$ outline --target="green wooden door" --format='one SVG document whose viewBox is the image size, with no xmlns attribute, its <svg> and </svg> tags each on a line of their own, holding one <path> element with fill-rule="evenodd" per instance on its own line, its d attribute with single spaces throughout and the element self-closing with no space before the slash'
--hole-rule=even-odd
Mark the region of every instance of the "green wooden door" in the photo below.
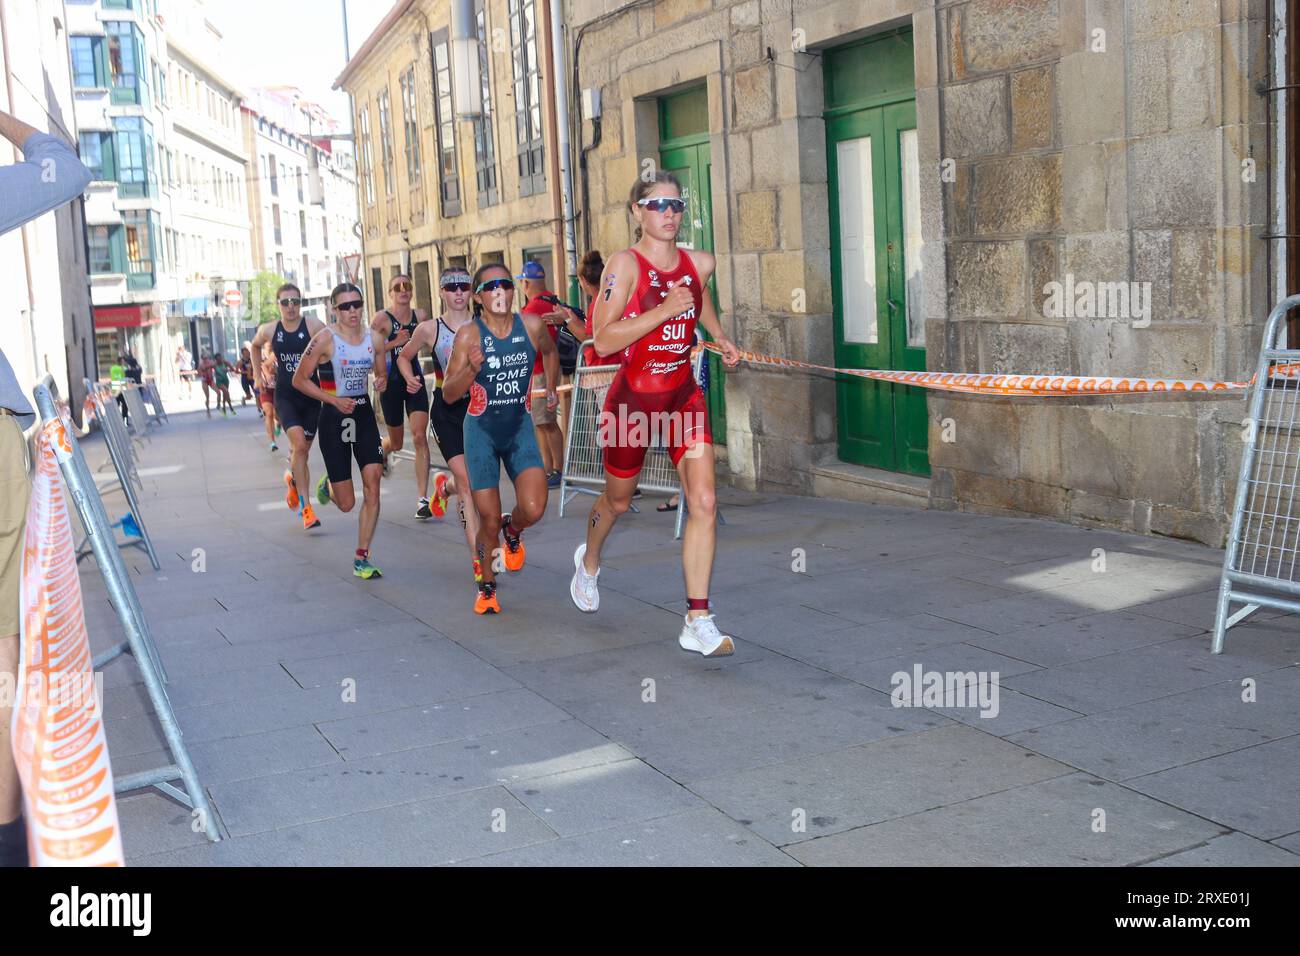
<svg viewBox="0 0 1300 956">
<path fill-rule="evenodd" d="M 677 242 L 679 247 L 713 252 L 714 242 L 711 209 L 711 159 L 707 121 L 707 94 L 703 86 L 685 92 L 661 98 L 659 102 L 660 138 L 659 167 L 674 174 L 681 183 L 687 204 Z M 708 381 L 707 398 L 714 443 L 726 445 L 726 420 L 723 369 L 719 358 L 709 353 L 704 360 L 708 363 Z M 715 282 L 710 280 L 709 291 L 716 310 L 717 302 Z M 708 334 L 701 328 L 701 333 L 708 339 Z"/>
<path fill-rule="evenodd" d="M 911 32 L 903 29 L 827 52 L 825 58 L 827 147 L 836 365 L 847 368 L 925 370 L 925 341 L 920 299 L 921 253 L 916 127 Z M 837 385 L 838 453 L 843 461 L 928 476 L 928 419 L 924 389 L 843 376 Z"/>
</svg>

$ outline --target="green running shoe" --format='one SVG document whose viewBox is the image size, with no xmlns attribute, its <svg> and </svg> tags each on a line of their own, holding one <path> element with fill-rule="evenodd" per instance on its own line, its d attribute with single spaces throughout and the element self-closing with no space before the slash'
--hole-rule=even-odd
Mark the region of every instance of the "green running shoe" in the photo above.
<svg viewBox="0 0 1300 956">
<path fill-rule="evenodd" d="M 382 572 L 366 559 L 354 559 L 354 575 L 360 578 L 366 579 L 382 577 Z"/>
<path fill-rule="evenodd" d="M 317 484 L 315 492 L 316 499 L 322 506 L 330 503 L 329 485 L 328 476 L 326 475 L 320 478 Z"/>
</svg>

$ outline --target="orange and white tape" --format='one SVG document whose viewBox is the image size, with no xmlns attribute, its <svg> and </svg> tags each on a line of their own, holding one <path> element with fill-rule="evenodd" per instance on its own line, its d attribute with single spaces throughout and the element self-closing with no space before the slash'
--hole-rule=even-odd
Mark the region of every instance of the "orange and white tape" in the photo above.
<svg viewBox="0 0 1300 956">
<path fill-rule="evenodd" d="M 944 391 L 1012 396 L 1064 397 L 1099 394 L 1238 392 L 1246 391 L 1252 383 L 1125 376 L 969 373 L 879 370 L 840 368 L 793 360 L 739 349 L 740 360 L 750 365 L 815 370 Z M 1275 375 L 1294 376 L 1299 366 L 1279 366 L 1272 371 Z M 703 347 L 720 356 L 722 348 L 708 341 Z"/>
<path fill-rule="evenodd" d="M 56 418 L 42 427 L 27 519 L 20 588 L 22 637 L 17 700 L 14 708 L 12 746 L 23 794 L 30 862 L 37 866 L 121 866 L 124 862 L 112 774 L 88 640 L 68 507 L 57 464 L 73 452 L 64 421 Z"/>
<path fill-rule="evenodd" d="M 1255 382 L 1174 379 L 1138 376 L 962 373 L 841 368 L 793 360 L 742 349 L 738 351 L 741 362 L 757 366 L 805 369 L 853 376 L 942 391 L 1009 396 L 1064 397 L 1086 395 L 1104 395 L 1154 393 L 1237 393 L 1246 391 Z M 1270 370 L 1270 376 L 1284 378 L 1300 377 L 1300 364 L 1277 365 Z M 723 350 L 715 343 L 706 341 L 701 347 L 720 356 Z M 544 397 L 545 389 L 532 389 L 532 397 Z M 572 391 L 572 384 L 557 387 L 557 393 Z"/>
</svg>

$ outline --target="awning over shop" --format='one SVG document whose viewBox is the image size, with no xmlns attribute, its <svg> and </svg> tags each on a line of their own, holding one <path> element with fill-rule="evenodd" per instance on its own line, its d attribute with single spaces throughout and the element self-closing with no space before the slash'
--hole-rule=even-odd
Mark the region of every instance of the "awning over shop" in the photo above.
<svg viewBox="0 0 1300 956">
<path fill-rule="evenodd" d="M 94 308 L 94 326 L 99 329 L 147 327 L 161 323 L 163 318 L 161 303 L 145 303 L 129 305 L 101 306 Z"/>
</svg>

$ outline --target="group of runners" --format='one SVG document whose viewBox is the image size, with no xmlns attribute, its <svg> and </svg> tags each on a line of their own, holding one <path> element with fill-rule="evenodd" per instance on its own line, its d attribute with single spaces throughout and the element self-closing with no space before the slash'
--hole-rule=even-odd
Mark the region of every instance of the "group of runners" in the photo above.
<svg viewBox="0 0 1300 956">
<path fill-rule="evenodd" d="M 281 318 L 260 328 L 248 347 L 254 358 L 269 349 L 274 363 L 250 362 L 259 399 L 271 406 L 290 443 L 290 468 L 284 473 L 287 506 L 300 514 L 304 530 L 321 526 L 311 502 L 308 456 L 317 435 L 326 469 L 311 494 L 316 504 L 350 512 L 356 505 L 352 463 L 361 471 L 362 494 L 353 574 L 364 579 L 383 576 L 369 555 L 380 513 L 380 482 L 391 454 L 405 445 L 404 419 L 410 419 L 419 498 L 415 518 L 442 518 L 453 493 L 470 552 L 477 614 L 501 613 L 497 573 L 521 571 L 527 558 L 523 535 L 545 515 L 556 454 L 544 454 L 535 436 L 533 393 L 551 414 L 559 404 L 560 363 L 551 320 L 516 305 L 515 277 L 503 264 L 487 263 L 470 273 L 450 267 L 438 279 L 442 314 L 434 318 L 413 307 L 411 278 L 396 275 L 387 287 L 389 305 L 365 319 L 364 295 L 356 285 L 343 282 L 330 295 L 331 325 L 301 315 L 302 293 L 290 282 L 276 292 Z M 587 358 L 619 365 L 604 400 L 600 432 L 607 481 L 590 512 L 585 538 L 575 549 L 570 595 L 580 612 L 598 611 L 601 551 L 620 516 L 629 509 L 651 441 L 662 441 L 678 473 L 688 512 L 682 541 L 686 610 L 679 646 L 710 657 L 732 654 L 735 642 L 717 628 L 708 603 L 716 524 L 714 456 L 704 396 L 691 371 L 697 323 L 718 343 L 728 368 L 739 358 L 704 290 L 716 266 L 713 255 L 675 245 L 685 208 L 680 185 L 671 174 L 661 171 L 635 182 L 628 203 L 637 224 L 635 245 L 610 257 L 599 277 L 583 276 L 592 303 L 584 326 L 595 352 Z M 428 435 L 430 428 L 452 475 L 436 474 L 431 494 Z M 515 504 L 503 513 L 499 481 L 502 467 L 513 486 Z M 434 379 L 431 395 L 417 356 L 427 348 L 433 355 Z M 373 375 L 387 434 L 382 435 L 368 394 Z"/>
</svg>

